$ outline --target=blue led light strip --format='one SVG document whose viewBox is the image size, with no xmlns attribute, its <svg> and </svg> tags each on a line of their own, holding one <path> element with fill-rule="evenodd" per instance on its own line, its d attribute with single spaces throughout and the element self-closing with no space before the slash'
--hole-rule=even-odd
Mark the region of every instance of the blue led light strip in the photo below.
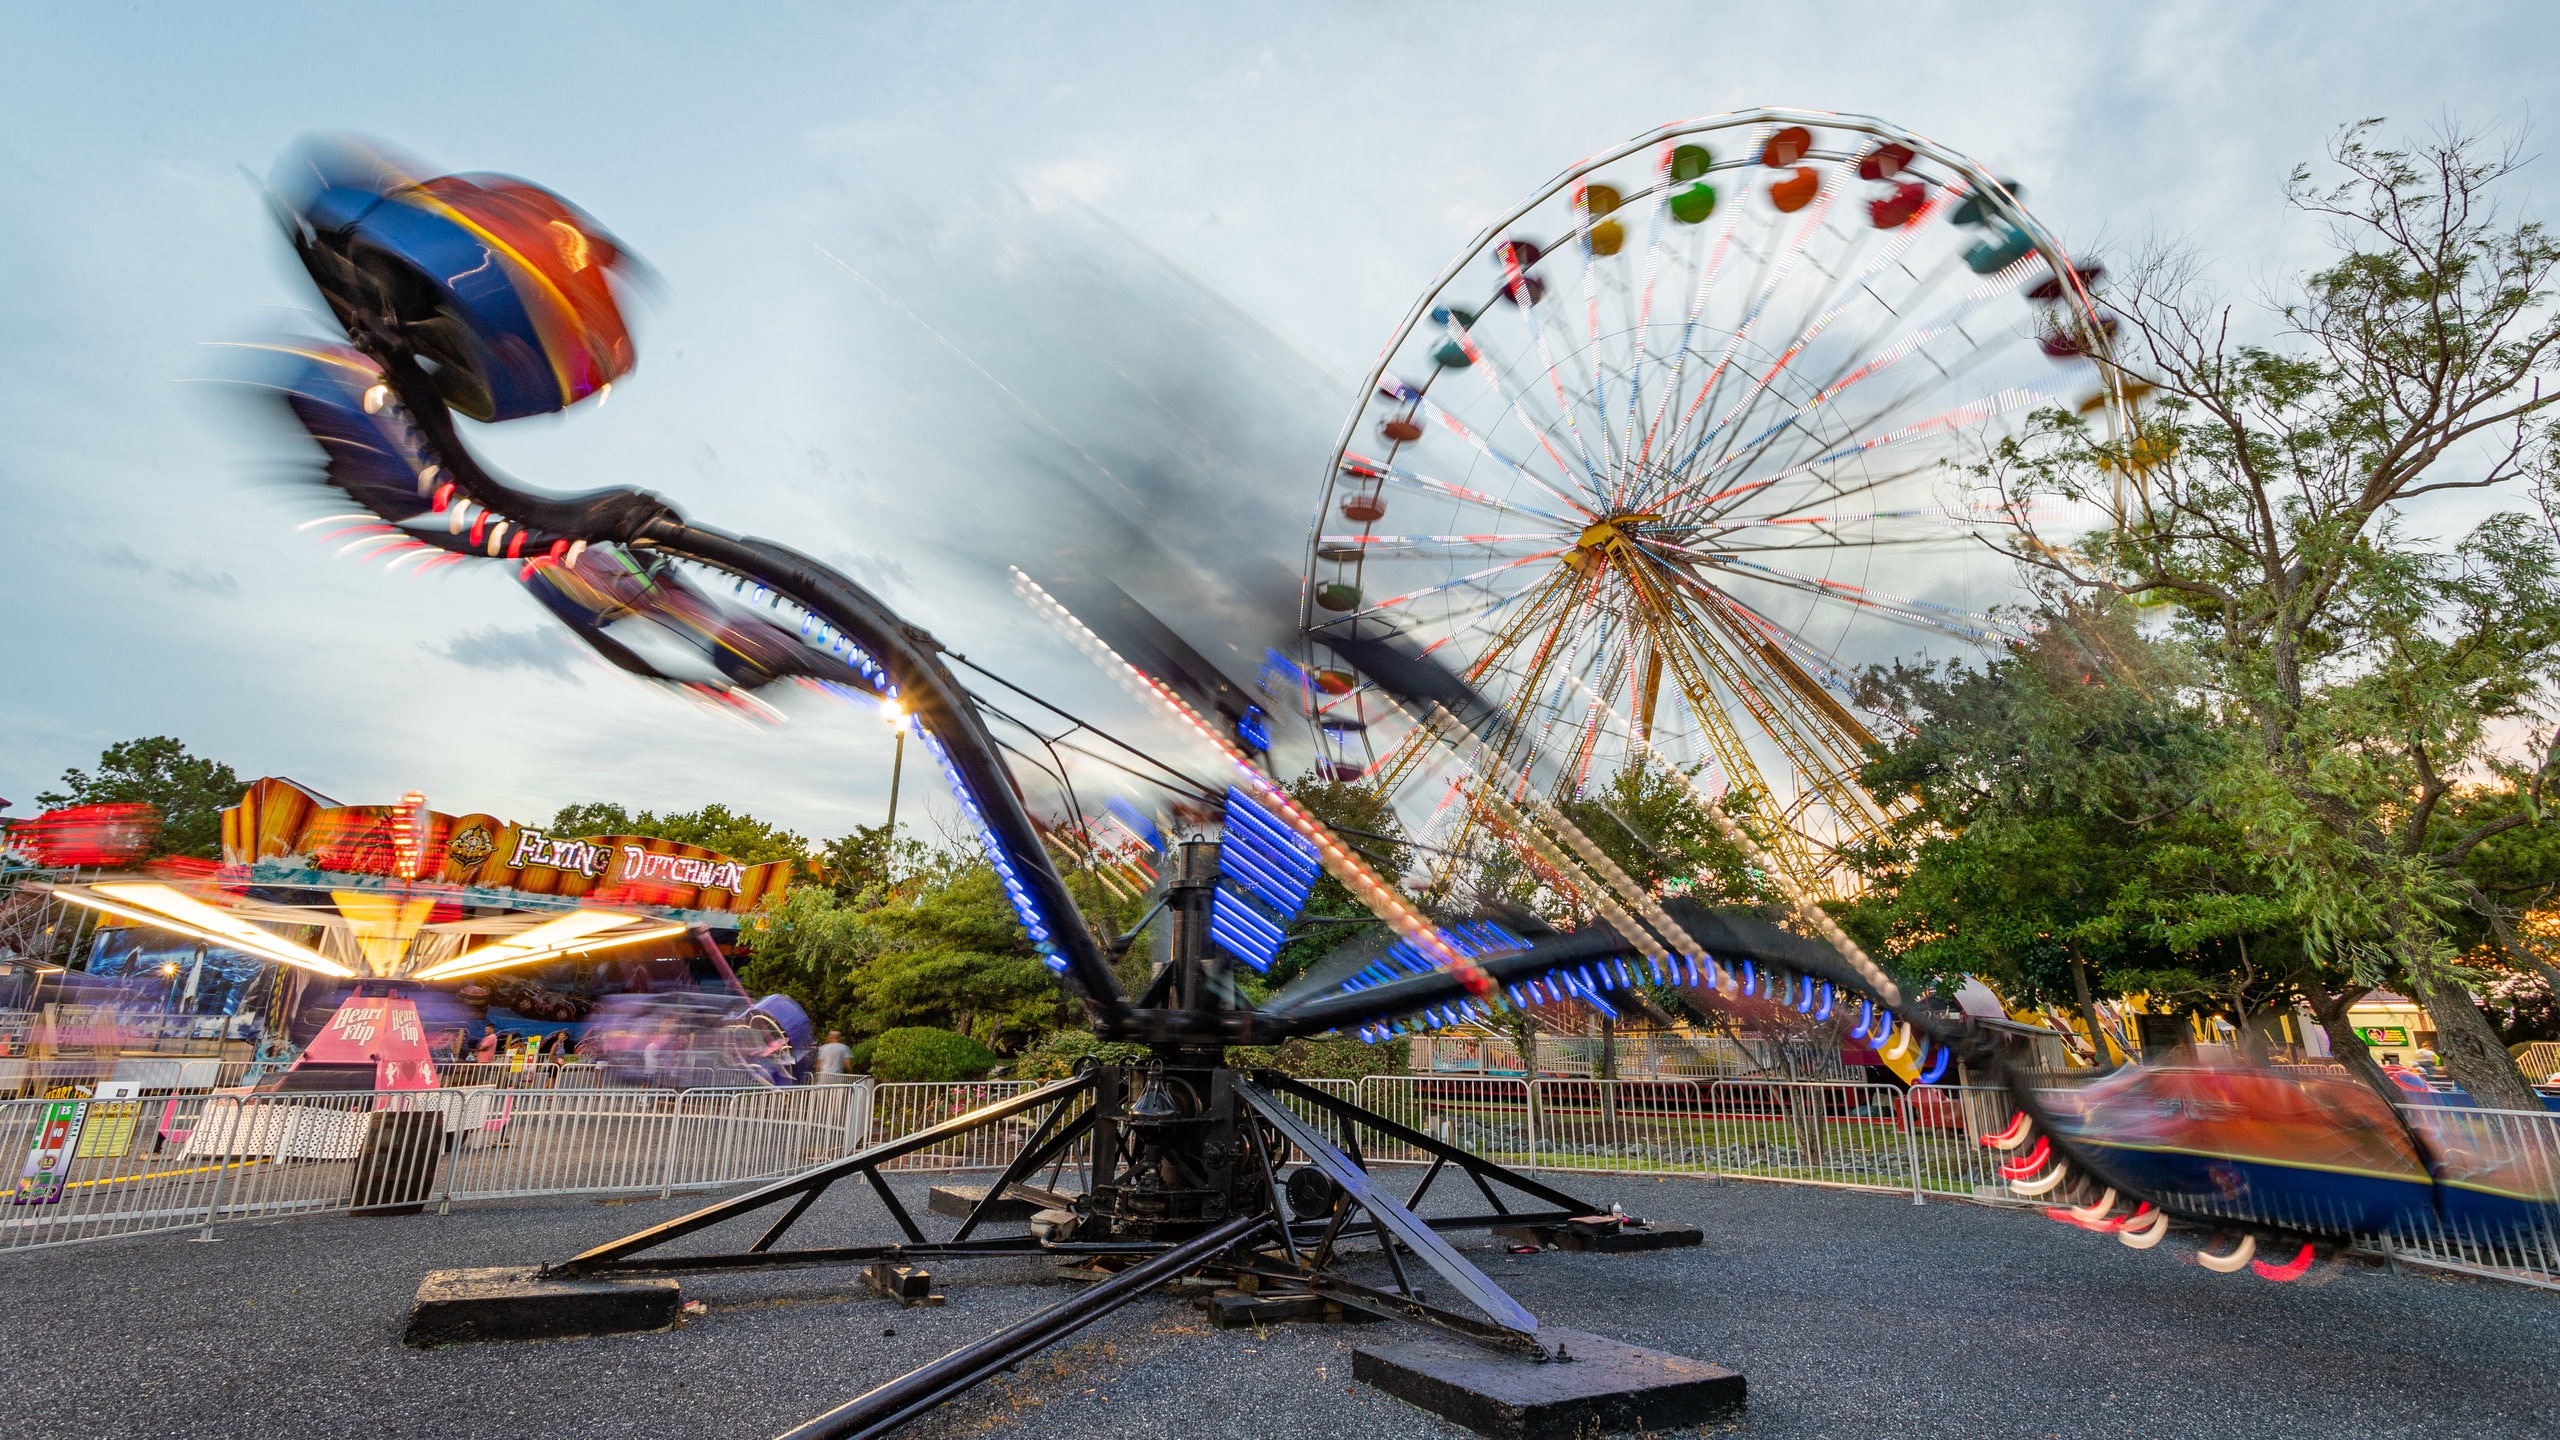
<svg viewBox="0 0 2560 1440">
<path fill-rule="evenodd" d="M 1214 891 L 1210 921 L 1210 937 L 1239 960 L 1253 967 L 1258 972 L 1266 972 L 1286 939 L 1285 931 L 1263 914 L 1237 890 L 1223 884 Z"/>
<path fill-rule="evenodd" d="M 1225 796 L 1225 837 L 1220 850 L 1220 872 L 1288 919 L 1300 913 L 1322 864 L 1314 846 L 1269 815 L 1260 804 L 1232 785 Z"/>
<path fill-rule="evenodd" d="M 950 789 L 976 833 L 993 870 L 1038 953 L 1053 972 L 1064 973 L 1069 962 L 1059 952 L 1046 919 L 1023 882 L 1004 845 L 986 821 L 974 796 L 941 743 L 911 715 L 906 723 L 943 772 Z"/>
</svg>

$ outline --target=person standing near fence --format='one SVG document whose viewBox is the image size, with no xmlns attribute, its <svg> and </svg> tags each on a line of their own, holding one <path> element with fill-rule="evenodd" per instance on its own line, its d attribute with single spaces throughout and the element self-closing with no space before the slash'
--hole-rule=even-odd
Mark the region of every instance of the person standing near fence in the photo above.
<svg viewBox="0 0 2560 1440">
<path fill-rule="evenodd" d="M 825 1042 L 817 1051 L 817 1072 L 820 1084 L 848 1084 L 851 1049 L 843 1041 L 841 1030 L 829 1030 Z"/>
</svg>

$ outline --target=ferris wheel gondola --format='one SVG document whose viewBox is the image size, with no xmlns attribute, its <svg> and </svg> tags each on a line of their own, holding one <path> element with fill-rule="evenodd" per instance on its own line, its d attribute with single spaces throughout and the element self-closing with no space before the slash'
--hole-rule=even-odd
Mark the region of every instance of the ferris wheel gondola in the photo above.
<svg viewBox="0 0 2560 1440">
<path fill-rule="evenodd" d="M 1469 790 L 1490 780 L 1569 795 L 1640 752 L 1700 763 L 1748 802 L 1771 849 L 1802 885 L 1832 894 L 1853 884 L 1839 854 L 1889 825 L 1895 807 L 1856 783 L 1875 725 L 1854 703 L 1851 664 L 1876 649 L 1863 628 L 1889 624 L 1979 645 L 2009 635 L 2008 622 L 1975 610 L 1949 578 L 1987 553 L 1972 537 L 2004 517 L 1968 505 L 1965 467 L 2037 411 L 2060 406 L 2125 424 L 2125 397 L 2105 354 L 2114 323 L 2092 296 L 2098 270 L 2075 264 L 2020 204 L 2020 188 L 1929 139 L 1867 117 L 1765 108 L 1671 125 L 1575 164 L 1485 231 L 1418 299 L 1383 352 L 1331 455 L 1304 559 L 1309 709 L 1327 772 L 1391 790 L 1447 852 L 1462 852 L 1483 811 Z M 1419 725 L 1343 659 L 1355 642 L 1389 633 L 1428 653 L 1502 712 L 1474 764 L 1449 764 Z"/>
</svg>

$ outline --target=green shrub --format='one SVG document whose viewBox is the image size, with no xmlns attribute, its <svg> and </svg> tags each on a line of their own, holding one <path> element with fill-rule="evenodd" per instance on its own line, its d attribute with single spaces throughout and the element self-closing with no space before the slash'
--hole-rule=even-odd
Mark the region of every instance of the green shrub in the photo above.
<svg viewBox="0 0 2560 1440">
<path fill-rule="evenodd" d="M 1227 1062 L 1240 1068 L 1270 1067 L 1299 1079 L 1356 1079 L 1375 1074 L 1403 1074 L 1409 1067 L 1409 1042 L 1401 1038 L 1372 1044 L 1348 1036 L 1294 1037 L 1275 1047 L 1230 1047 Z"/>
<path fill-rule="evenodd" d="M 1045 1082 L 1063 1078 L 1071 1074 L 1078 1059 L 1090 1055 L 1101 1063 L 1145 1060 L 1150 1053 L 1145 1046 L 1104 1042 L 1082 1029 L 1067 1029 L 1051 1033 L 1022 1055 L 1008 1072 L 1009 1078 Z"/>
<path fill-rule="evenodd" d="M 881 1081 L 953 1081 L 979 1077 L 995 1065 L 998 1057 L 984 1045 L 967 1036 L 934 1027 L 904 1027 L 885 1031 L 869 1044 L 869 1072 Z"/>
</svg>

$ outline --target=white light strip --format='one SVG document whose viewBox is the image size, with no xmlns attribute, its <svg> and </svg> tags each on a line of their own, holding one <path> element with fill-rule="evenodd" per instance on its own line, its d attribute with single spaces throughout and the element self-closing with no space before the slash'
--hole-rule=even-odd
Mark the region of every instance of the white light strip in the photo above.
<svg viewBox="0 0 2560 1440">
<path fill-rule="evenodd" d="M 473 950 L 408 977 L 423 980 L 456 978 L 580 951 L 618 946 L 683 933 L 687 927 L 676 923 L 652 923 L 645 917 L 600 910 L 577 910 L 508 938 Z M 628 933 L 612 933 L 634 925 L 643 927 Z"/>
<path fill-rule="evenodd" d="M 53 892 L 69 901 L 285 963 L 342 978 L 353 978 L 356 971 L 239 917 L 196 900 L 162 884 L 139 882 L 110 882 L 90 887 L 91 892 L 65 888 Z"/>
</svg>

